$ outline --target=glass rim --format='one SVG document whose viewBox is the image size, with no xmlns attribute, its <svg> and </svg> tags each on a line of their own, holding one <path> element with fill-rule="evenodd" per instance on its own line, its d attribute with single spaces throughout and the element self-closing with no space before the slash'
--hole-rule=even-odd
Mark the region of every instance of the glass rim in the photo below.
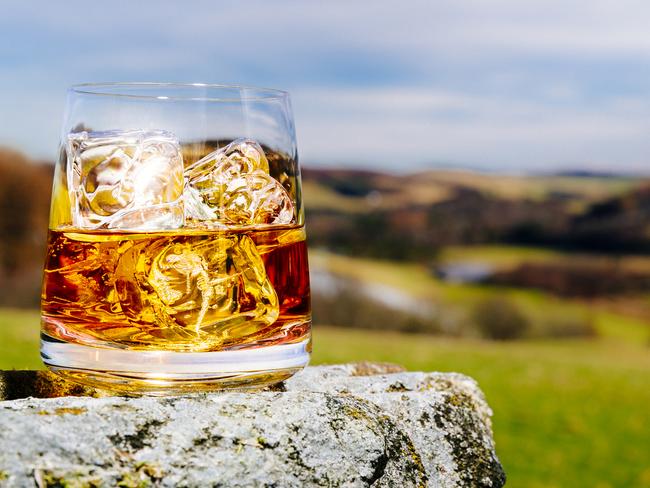
<svg viewBox="0 0 650 488">
<path fill-rule="evenodd" d="M 74 84 L 68 88 L 68 92 L 80 95 L 162 101 L 235 102 L 285 100 L 289 98 L 289 93 L 283 90 L 240 84 L 234 84 L 175 82 L 91 82 Z M 196 96 L 192 95 L 187 96 L 156 94 L 140 94 L 128 93 L 129 89 L 143 89 L 172 89 L 176 88 L 189 89 L 217 89 L 239 91 L 239 97 Z M 255 92 L 250 95 L 245 95 L 246 91 Z M 125 91 L 119 91 L 121 87 Z"/>
</svg>

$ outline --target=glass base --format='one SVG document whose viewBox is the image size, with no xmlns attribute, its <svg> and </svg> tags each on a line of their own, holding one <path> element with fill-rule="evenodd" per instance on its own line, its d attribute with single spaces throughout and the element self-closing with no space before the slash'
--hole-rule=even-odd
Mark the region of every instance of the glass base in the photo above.
<svg viewBox="0 0 650 488">
<path fill-rule="evenodd" d="M 41 342 L 41 357 L 48 368 L 69 380 L 91 386 L 130 395 L 164 395 L 230 389 L 256 389 L 285 380 L 306 366 L 309 361 L 310 339 L 297 343 L 221 352 L 190 352 L 150 351 L 103 348 L 57 341 L 44 336 Z"/>
</svg>

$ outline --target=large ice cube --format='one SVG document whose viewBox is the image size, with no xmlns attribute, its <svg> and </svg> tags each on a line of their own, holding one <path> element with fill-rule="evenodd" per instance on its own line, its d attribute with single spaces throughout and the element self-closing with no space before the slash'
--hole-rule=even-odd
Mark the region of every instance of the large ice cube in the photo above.
<svg viewBox="0 0 650 488">
<path fill-rule="evenodd" d="M 162 237 L 152 242 L 136 243 L 122 255 L 116 269 L 116 288 L 124 312 L 132 322 L 151 335 L 172 340 L 196 339 L 202 337 L 207 341 L 228 342 L 254 333 L 275 321 L 279 313 L 278 297 L 265 271 L 264 263 L 250 237 L 243 235 L 213 237 L 198 241 L 180 237 Z"/>
<path fill-rule="evenodd" d="M 291 198 L 283 186 L 269 174 L 269 165 L 263 150 L 259 144 L 249 139 L 237 139 L 225 147 L 214 151 L 190 166 L 185 171 L 186 184 L 184 196 L 186 217 L 190 221 L 199 221 L 210 224 L 230 224 L 241 225 L 264 224 L 290 224 L 294 218 L 294 207 Z"/>
<path fill-rule="evenodd" d="M 182 158 L 178 141 L 173 134 L 163 131 L 146 131 L 142 130 L 71 133 L 68 137 L 68 159 L 69 187 L 71 191 L 73 226 L 85 229 L 100 229 L 157 230 L 179 228 L 185 223 L 182 196 L 184 183 Z"/>
</svg>

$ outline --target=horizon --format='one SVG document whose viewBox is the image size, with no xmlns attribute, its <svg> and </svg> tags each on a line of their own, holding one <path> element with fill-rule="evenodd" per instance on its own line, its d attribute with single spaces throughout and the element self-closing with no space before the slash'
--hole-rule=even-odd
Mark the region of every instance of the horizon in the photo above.
<svg viewBox="0 0 650 488">
<path fill-rule="evenodd" d="M 464 172 L 488 176 L 497 176 L 531 178 L 560 177 L 569 178 L 610 178 L 617 179 L 640 178 L 650 178 L 650 169 L 645 171 L 635 170 L 604 171 L 592 169 L 566 167 L 553 170 L 531 169 L 506 169 L 495 167 L 484 167 L 465 165 L 453 165 L 440 162 L 432 162 L 424 168 L 411 168 L 405 171 L 400 171 L 392 168 L 372 167 L 361 165 L 333 163 L 301 162 L 302 171 L 323 171 L 334 172 L 338 171 L 357 172 L 366 172 L 370 174 L 379 174 L 397 177 L 431 173 L 454 172 L 462 173 Z M 56 162 L 54 158 L 32 158 L 26 153 L 17 148 L 0 145 L 0 151 L 14 151 L 25 156 L 29 164 L 54 166 Z"/>
</svg>

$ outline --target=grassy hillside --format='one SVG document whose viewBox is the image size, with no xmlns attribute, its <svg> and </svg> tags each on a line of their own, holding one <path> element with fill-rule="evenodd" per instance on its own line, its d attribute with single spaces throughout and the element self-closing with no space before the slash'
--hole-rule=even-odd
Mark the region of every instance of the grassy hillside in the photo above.
<svg viewBox="0 0 650 488">
<path fill-rule="evenodd" d="M 388 361 L 402 364 L 412 370 L 459 371 L 477 379 L 494 411 L 494 430 L 498 453 L 508 475 L 508 486 L 542 487 L 579 486 L 617 487 L 622 486 L 650 487 L 650 431 L 647 427 L 650 401 L 650 351 L 648 344 L 629 337 L 557 342 L 531 342 L 501 343 L 445 339 L 420 335 L 406 335 L 389 332 L 350 330 L 318 326 L 314 328 L 314 364 L 364 360 Z M 40 368 L 38 356 L 38 313 L 0 309 L 0 368 Z"/>
<path fill-rule="evenodd" d="M 335 362 L 366 359 L 398 362 L 414 370 L 458 371 L 477 378 L 495 412 L 494 427 L 497 449 L 507 472 L 510 486 L 542 487 L 565 486 L 650 486 L 650 437 L 648 407 L 650 400 L 650 332 L 647 295 L 612 297 L 591 301 L 561 298 L 538 290 L 443 282 L 436 278 L 427 266 L 335 255 L 322 250 L 310 253 L 312 267 L 348 277 L 359 283 L 384 285 L 422 300 L 445 305 L 445 311 L 459 313 L 463 324 L 471 315 L 471 309 L 479 301 L 491 296 L 506 297 L 518 306 L 533 323 L 542 328 L 567 323 L 567 318 L 577 317 L 592 323 L 598 335 L 590 339 L 532 340 L 503 343 L 351 329 L 316 327 L 314 358 L 316 362 Z M 525 262 L 574 262 L 583 256 L 544 249 L 506 246 L 457 246 L 443 249 L 436 258 L 439 263 L 485 263 L 497 269 L 508 269 Z M 620 268 L 646 270 L 650 262 L 646 257 L 625 256 L 616 258 Z M 612 257 L 590 255 L 583 257 L 595 263 Z"/>
<path fill-rule="evenodd" d="M 619 177 L 590 177 L 511 175 L 484 173 L 465 170 L 435 170 L 409 175 L 398 175 L 348 170 L 318 170 L 306 168 L 303 173 L 305 202 L 309 210 L 331 210 L 357 213 L 381 208 L 388 209 L 414 205 L 434 204 L 449 198 L 460 190 L 473 190 L 490 197 L 503 199 L 515 202 L 523 199 L 541 200 L 557 197 L 571 200 L 575 211 L 582 209 L 586 204 L 605 198 L 619 195 L 635 187 L 640 183 L 638 179 Z M 374 191 L 380 193 L 382 198 L 376 198 L 378 194 L 367 196 Z"/>
<path fill-rule="evenodd" d="M 333 254 L 322 250 L 310 251 L 310 264 L 313 270 L 320 269 L 365 284 L 380 284 L 438 306 L 445 314 L 459 316 L 458 321 L 465 323 L 473 307 L 480 301 L 494 297 L 505 298 L 518 306 L 531 323 L 533 328 L 532 332 L 544 336 L 545 328 L 558 326 L 568 320 L 586 321 L 592 324 L 598 334 L 605 337 L 631 338 L 636 341 L 650 341 L 650 298 L 647 294 L 629 295 L 589 301 L 563 298 L 539 290 L 508 287 L 449 283 L 437 279 L 428 267 L 414 263 L 402 263 L 383 260 L 355 258 Z M 500 246 L 468 246 L 446 248 L 438 258 L 440 263 L 459 262 L 479 262 L 486 263 L 498 269 L 512 267 L 521 262 L 543 262 L 553 260 L 580 260 L 580 256 L 541 249 Z M 621 267 L 643 269 L 650 267 L 650 258 L 629 256 L 617 258 Z M 596 260 L 605 258 L 591 257 Z"/>
<path fill-rule="evenodd" d="M 305 205 L 312 243 L 348 255 L 415 261 L 434 258 L 436 251 L 448 246 L 475 244 L 519 244 L 615 254 L 628 253 L 647 254 L 650 243 L 645 225 L 650 217 L 650 187 L 646 178 L 580 176 L 548 176 L 496 174 L 467 171 L 436 170 L 415 174 L 399 175 L 353 170 L 308 170 L 304 171 Z"/>
</svg>

